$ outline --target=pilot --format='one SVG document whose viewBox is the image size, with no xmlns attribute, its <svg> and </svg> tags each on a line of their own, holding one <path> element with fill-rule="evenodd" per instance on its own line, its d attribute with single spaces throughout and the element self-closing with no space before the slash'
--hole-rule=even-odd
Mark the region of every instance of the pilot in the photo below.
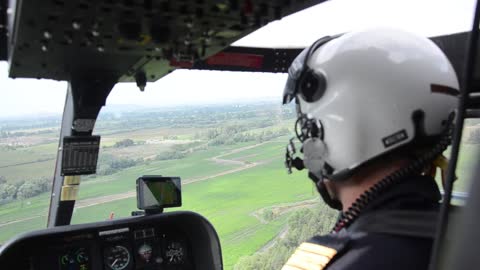
<svg viewBox="0 0 480 270">
<path fill-rule="evenodd" d="M 320 39 L 299 54 L 290 67 L 283 98 L 284 105 L 295 100 L 297 115 L 295 126 L 296 136 L 302 147 L 295 147 L 294 138 L 287 147 L 286 164 L 289 170 L 305 168 L 326 204 L 342 212 L 330 234 L 314 237 L 299 246 L 284 266 L 283 270 L 316 269 L 341 270 L 360 269 L 427 269 L 433 242 L 437 214 L 441 197 L 434 175 L 438 167 L 444 170 L 448 161 L 441 155 L 451 142 L 452 124 L 459 94 L 459 83 L 452 65 L 440 49 L 428 38 L 395 29 L 368 29 Z"/>
</svg>

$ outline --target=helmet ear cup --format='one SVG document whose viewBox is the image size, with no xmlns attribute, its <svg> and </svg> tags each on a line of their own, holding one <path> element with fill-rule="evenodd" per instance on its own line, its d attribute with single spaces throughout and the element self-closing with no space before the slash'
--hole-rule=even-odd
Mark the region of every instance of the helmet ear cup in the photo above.
<svg viewBox="0 0 480 270">
<path fill-rule="evenodd" d="M 318 73 L 309 68 L 307 68 L 300 80 L 299 85 L 299 92 L 303 99 L 307 102 L 314 102 L 319 100 L 324 94 L 327 86 L 327 82 L 325 77 L 322 73 Z"/>
</svg>

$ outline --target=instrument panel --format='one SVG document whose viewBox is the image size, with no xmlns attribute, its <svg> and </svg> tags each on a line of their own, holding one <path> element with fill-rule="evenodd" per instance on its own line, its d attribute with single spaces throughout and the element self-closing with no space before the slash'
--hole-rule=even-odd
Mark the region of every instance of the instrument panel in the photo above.
<svg viewBox="0 0 480 270">
<path fill-rule="evenodd" d="M 195 269 L 192 261 L 190 244 L 188 238 L 180 231 L 170 230 L 166 231 L 161 228 L 150 227 L 142 228 L 135 228 L 126 227 L 112 230 L 100 231 L 96 234 L 89 233 L 75 236 L 75 242 L 70 245 L 68 237 L 44 250 L 31 256 L 31 269 L 89 270 L 93 269 L 118 270 L 169 269 L 175 270 L 180 269 L 191 270 Z"/>
<path fill-rule="evenodd" d="M 61 233 L 45 234 L 44 232 L 59 230 L 55 228 L 41 231 L 41 235 L 7 244 L 0 249 L 0 265 L 6 269 L 51 270 L 169 270 L 221 269 L 221 259 L 220 248 L 217 236 L 210 224 L 203 218 L 193 213 L 185 212 L 176 213 L 159 214 L 156 222 L 149 217 L 133 217 L 112 225 L 110 221 L 105 222 L 108 226 L 89 224 L 87 229 L 69 230 L 68 226 L 64 226 L 65 231 Z M 20 265 L 17 260 L 20 256 L 25 259 Z"/>
</svg>

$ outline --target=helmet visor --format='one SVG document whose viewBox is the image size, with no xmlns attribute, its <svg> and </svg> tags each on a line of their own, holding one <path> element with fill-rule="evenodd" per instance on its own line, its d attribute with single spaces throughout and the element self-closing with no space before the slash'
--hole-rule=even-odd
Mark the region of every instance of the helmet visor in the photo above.
<svg viewBox="0 0 480 270">
<path fill-rule="evenodd" d="M 309 49 L 310 48 L 306 48 L 296 57 L 290 66 L 288 70 L 288 77 L 285 86 L 283 94 L 283 104 L 287 104 L 291 102 L 295 97 L 297 90 L 297 85 L 305 67 L 305 62 Z"/>
</svg>

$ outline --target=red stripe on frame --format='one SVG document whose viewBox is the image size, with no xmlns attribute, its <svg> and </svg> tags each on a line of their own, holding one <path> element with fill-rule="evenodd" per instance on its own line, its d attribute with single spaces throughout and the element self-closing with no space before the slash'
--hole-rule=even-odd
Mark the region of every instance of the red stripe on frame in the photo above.
<svg viewBox="0 0 480 270">
<path fill-rule="evenodd" d="M 171 61 L 170 59 L 170 64 L 172 67 L 185 68 L 192 68 L 194 63 L 189 61 L 179 61 L 172 59 Z"/>
<path fill-rule="evenodd" d="M 205 61 L 209 65 L 235 66 L 246 67 L 250 68 L 259 69 L 263 66 L 264 56 L 262 55 L 249 54 L 239 53 L 233 53 L 221 52 L 212 56 Z"/>
</svg>

